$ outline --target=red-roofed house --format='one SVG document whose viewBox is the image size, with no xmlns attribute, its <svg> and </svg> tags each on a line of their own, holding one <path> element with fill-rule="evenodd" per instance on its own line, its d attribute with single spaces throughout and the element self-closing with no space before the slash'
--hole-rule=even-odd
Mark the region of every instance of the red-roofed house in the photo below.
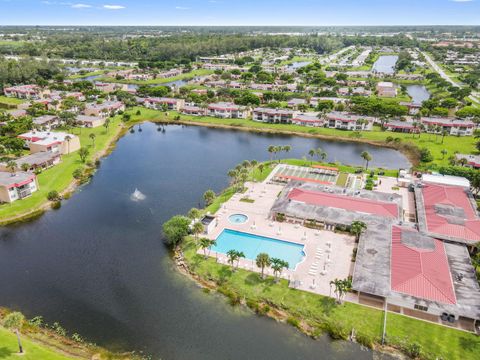
<svg viewBox="0 0 480 360">
<path fill-rule="evenodd" d="M 408 244 L 402 240 L 402 232 L 417 232 L 413 230 L 392 226 L 391 272 L 391 290 L 396 292 L 403 293 L 418 298 L 448 304 L 456 304 L 456 298 L 447 257 L 443 242 L 439 240 L 431 238 L 430 248 L 418 248 L 419 245 L 414 243 Z"/>
<path fill-rule="evenodd" d="M 323 192 L 304 190 L 305 189 L 294 188 L 288 195 L 288 199 L 305 203 L 317 206 L 322 206 L 375 215 L 390 218 L 398 218 L 399 214 L 399 210 L 397 204 L 378 201 L 362 198 L 327 193 Z"/>
<path fill-rule="evenodd" d="M 450 186 L 428 183 L 416 189 L 417 207 L 417 212 L 419 216 L 419 224 L 420 228 L 431 236 L 442 239 L 467 243 L 474 243 L 480 241 L 480 219 L 475 208 L 470 194 L 465 188 L 458 186 Z"/>
</svg>

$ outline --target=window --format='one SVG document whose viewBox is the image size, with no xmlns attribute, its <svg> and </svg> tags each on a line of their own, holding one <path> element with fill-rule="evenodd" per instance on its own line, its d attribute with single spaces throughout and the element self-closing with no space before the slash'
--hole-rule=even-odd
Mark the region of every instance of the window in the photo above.
<svg viewBox="0 0 480 360">
<path fill-rule="evenodd" d="M 417 311 L 418 310 L 427 312 L 428 311 L 428 307 L 417 304 L 415 304 L 414 307 Z"/>
</svg>

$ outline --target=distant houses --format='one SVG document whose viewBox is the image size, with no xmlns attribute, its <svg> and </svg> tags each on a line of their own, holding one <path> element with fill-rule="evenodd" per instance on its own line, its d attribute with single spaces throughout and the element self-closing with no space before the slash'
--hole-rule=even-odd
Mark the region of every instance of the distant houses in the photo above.
<svg viewBox="0 0 480 360">
<path fill-rule="evenodd" d="M 248 109 L 244 106 L 240 106 L 230 102 L 221 102 L 217 103 L 211 104 L 208 107 L 208 115 L 211 116 L 221 118 L 234 118 L 245 119 L 248 117 L 249 113 Z"/>
</svg>

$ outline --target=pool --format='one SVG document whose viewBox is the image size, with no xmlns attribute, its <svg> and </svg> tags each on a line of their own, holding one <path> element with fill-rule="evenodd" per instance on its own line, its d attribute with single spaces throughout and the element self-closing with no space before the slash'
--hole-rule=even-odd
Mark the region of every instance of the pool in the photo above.
<svg viewBox="0 0 480 360">
<path fill-rule="evenodd" d="M 215 246 L 211 246 L 213 251 L 224 254 L 233 249 L 244 253 L 246 259 L 255 260 L 259 253 L 266 253 L 272 258 L 279 258 L 289 263 L 289 269 L 294 270 L 299 263 L 305 258 L 304 245 L 261 236 L 229 229 L 224 229 L 221 234 L 217 237 Z"/>
<path fill-rule="evenodd" d="M 243 214 L 232 214 L 234 215 L 230 215 L 228 219 L 229 219 L 230 223 L 235 224 L 243 224 L 247 222 L 249 217 Z"/>
</svg>

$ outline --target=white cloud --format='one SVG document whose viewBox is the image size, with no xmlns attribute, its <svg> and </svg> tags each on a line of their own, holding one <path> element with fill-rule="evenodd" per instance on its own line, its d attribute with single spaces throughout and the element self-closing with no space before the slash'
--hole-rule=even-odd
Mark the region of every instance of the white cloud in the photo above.
<svg viewBox="0 0 480 360">
<path fill-rule="evenodd" d="M 474 0 L 452 0 L 450 1 L 457 2 L 471 2 Z"/>
<path fill-rule="evenodd" d="M 177 6 L 176 5 L 175 9 L 180 10 L 189 10 L 190 8 L 189 7 Z"/>
<path fill-rule="evenodd" d="M 103 8 L 109 10 L 119 10 L 124 9 L 127 7 L 120 5 L 103 5 Z"/>
<path fill-rule="evenodd" d="M 71 5 L 72 8 L 78 9 L 91 8 L 92 6 L 87 4 L 79 3 Z"/>
</svg>

